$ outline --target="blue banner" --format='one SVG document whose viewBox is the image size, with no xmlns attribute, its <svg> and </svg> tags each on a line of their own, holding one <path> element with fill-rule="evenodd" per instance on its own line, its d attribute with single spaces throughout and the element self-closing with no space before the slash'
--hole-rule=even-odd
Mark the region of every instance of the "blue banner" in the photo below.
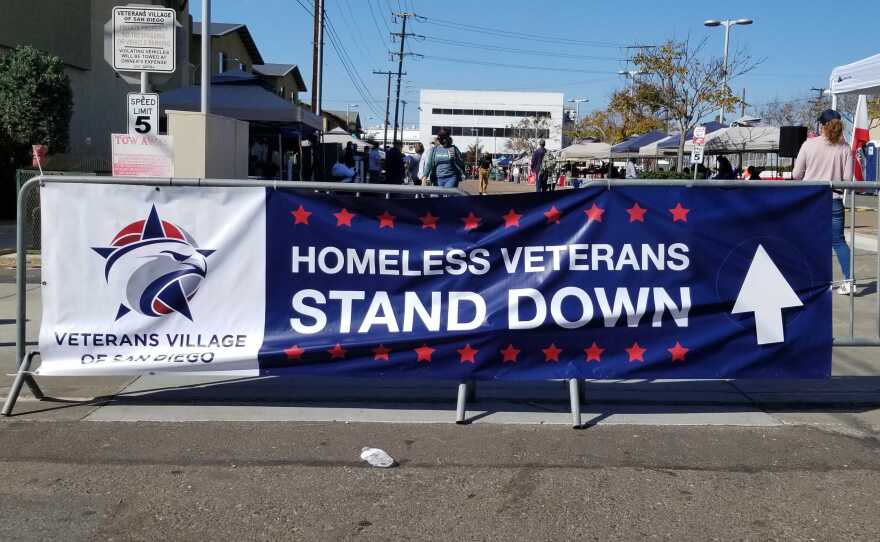
<svg viewBox="0 0 880 542">
<path fill-rule="evenodd" d="M 821 187 L 749 188 L 599 187 L 540 194 L 411 199 L 331 196 L 268 190 L 266 210 L 266 310 L 264 338 L 259 357 L 261 373 L 468 379 L 777 378 L 829 377 L 832 344 L 830 190 Z"/>
</svg>

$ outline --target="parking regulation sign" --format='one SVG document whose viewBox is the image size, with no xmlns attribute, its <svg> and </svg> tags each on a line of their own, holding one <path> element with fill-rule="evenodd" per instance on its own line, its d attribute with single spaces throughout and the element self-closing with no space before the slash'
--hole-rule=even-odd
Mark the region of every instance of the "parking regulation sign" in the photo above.
<svg viewBox="0 0 880 542">
<path fill-rule="evenodd" d="M 166 73 L 172 73 L 176 70 L 175 32 L 176 13 L 173 9 L 132 6 L 113 7 L 113 68 L 118 71 L 136 71 Z"/>
<path fill-rule="evenodd" d="M 158 134 L 159 110 L 159 95 L 154 93 L 127 93 L 127 100 L 128 134 Z"/>
<path fill-rule="evenodd" d="M 691 156 L 691 164 L 702 163 L 704 154 L 704 149 L 706 132 L 706 128 L 703 126 L 699 126 L 694 129 L 693 136 L 693 150 Z"/>
</svg>

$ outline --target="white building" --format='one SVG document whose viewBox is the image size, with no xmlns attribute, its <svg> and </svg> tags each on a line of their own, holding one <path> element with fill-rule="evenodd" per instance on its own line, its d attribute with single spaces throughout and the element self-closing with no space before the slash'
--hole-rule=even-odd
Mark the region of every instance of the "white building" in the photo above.
<svg viewBox="0 0 880 542">
<path fill-rule="evenodd" d="M 402 143 L 402 151 L 405 153 L 415 153 L 415 144 L 420 141 L 420 131 L 411 126 L 402 130 L 398 127 L 398 138 Z M 364 132 L 364 139 L 375 141 L 381 146 L 385 136 L 385 129 L 381 126 L 368 127 Z M 393 127 L 389 126 L 387 132 L 388 145 L 390 146 L 393 141 Z"/>
<path fill-rule="evenodd" d="M 448 90 L 422 89 L 420 97 L 420 139 L 426 146 L 437 132 L 444 127 L 450 131 L 455 143 L 463 152 L 478 140 L 484 151 L 493 154 L 505 154 L 510 152 L 510 139 L 516 135 L 523 120 L 538 121 L 539 127 L 529 132 L 528 137 L 545 138 L 547 150 L 560 150 L 562 146 L 563 106 L 563 93 L 541 92 Z"/>
</svg>

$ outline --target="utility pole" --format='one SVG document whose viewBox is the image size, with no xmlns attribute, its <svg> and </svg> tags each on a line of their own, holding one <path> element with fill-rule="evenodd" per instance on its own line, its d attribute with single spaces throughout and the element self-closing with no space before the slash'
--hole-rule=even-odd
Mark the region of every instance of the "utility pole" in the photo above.
<svg viewBox="0 0 880 542">
<path fill-rule="evenodd" d="M 402 106 L 401 119 L 401 127 L 400 138 L 401 142 L 402 142 L 404 138 L 405 122 L 405 113 L 406 109 L 407 101 L 403 100 L 401 101 L 403 108 Z"/>
<path fill-rule="evenodd" d="M 398 56 L 398 64 L 396 93 L 394 123 L 394 140 L 397 141 L 397 133 L 400 99 L 401 81 L 403 73 L 403 61 L 405 56 L 423 56 L 412 53 L 405 53 L 404 49 L 406 37 L 424 38 L 424 36 L 406 32 L 407 20 L 411 17 L 417 17 L 416 13 L 406 12 L 395 12 L 394 16 L 401 19 L 402 25 L 401 32 L 397 33 L 391 33 L 392 36 L 400 38 L 400 48 L 398 53 L 391 52 L 391 56 Z"/>
<path fill-rule="evenodd" d="M 386 106 L 385 113 L 384 126 L 383 149 L 387 147 L 387 135 L 389 123 L 390 98 L 391 86 L 391 76 L 395 73 L 391 71 L 378 71 L 374 70 L 372 74 L 381 75 L 387 75 L 387 81 Z"/>
<path fill-rule="evenodd" d="M 745 118 L 746 102 L 746 88 L 742 88 L 741 109 L 741 118 Z"/>
<path fill-rule="evenodd" d="M 324 0 L 314 0 L 313 53 L 312 90 L 311 108 L 316 115 L 320 116 L 322 91 L 323 51 L 324 11 Z"/>
</svg>

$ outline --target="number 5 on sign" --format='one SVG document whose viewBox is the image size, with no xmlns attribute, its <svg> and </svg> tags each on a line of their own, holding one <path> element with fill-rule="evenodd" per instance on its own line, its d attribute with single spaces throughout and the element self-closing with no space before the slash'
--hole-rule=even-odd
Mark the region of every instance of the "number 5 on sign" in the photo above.
<svg viewBox="0 0 880 542">
<path fill-rule="evenodd" d="M 128 129 L 128 134 L 151 135 L 158 135 L 159 111 L 159 98 L 158 94 L 152 93 L 127 93 L 127 107 Z"/>
</svg>

